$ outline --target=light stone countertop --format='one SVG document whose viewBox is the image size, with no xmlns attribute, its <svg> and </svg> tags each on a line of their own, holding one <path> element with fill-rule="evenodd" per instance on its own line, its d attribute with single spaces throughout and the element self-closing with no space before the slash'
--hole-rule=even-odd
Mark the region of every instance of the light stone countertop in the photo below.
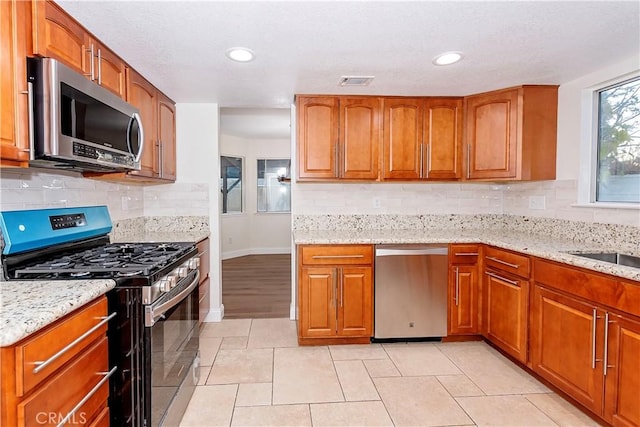
<svg viewBox="0 0 640 427">
<path fill-rule="evenodd" d="M 8 281 L 0 282 L 0 347 L 10 346 L 15 343 L 104 294 L 115 286 L 115 281 L 107 279 L 95 280 L 17 281 Z"/>
<path fill-rule="evenodd" d="M 640 282 L 640 269 L 585 258 L 567 253 L 571 251 L 589 252 L 609 251 L 610 248 L 563 239 L 559 239 L 549 236 L 502 230 L 441 230 L 433 229 L 411 230 L 398 230 L 385 229 L 381 230 L 330 230 L 294 231 L 294 244 L 413 244 L 438 243 L 442 244 L 455 243 L 482 243 L 534 256 L 564 263 Z"/>
</svg>

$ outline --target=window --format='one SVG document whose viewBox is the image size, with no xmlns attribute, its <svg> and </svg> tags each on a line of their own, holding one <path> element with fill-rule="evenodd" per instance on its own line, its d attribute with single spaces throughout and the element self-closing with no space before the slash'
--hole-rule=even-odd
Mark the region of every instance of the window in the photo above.
<svg viewBox="0 0 640 427">
<path fill-rule="evenodd" d="M 597 112 L 598 128 L 597 135 L 597 167 L 595 201 L 600 202 L 640 203 L 640 78 L 634 78 L 603 89 L 597 92 Z"/>
<path fill-rule="evenodd" d="M 290 212 L 291 206 L 291 191 L 289 179 L 290 173 L 290 159 L 257 159 L 257 212 Z"/>
<path fill-rule="evenodd" d="M 222 213 L 241 213 L 243 210 L 243 201 L 242 188 L 243 166 L 242 168 L 243 159 L 239 157 L 235 157 L 221 156 L 221 181 L 222 203 Z"/>
</svg>

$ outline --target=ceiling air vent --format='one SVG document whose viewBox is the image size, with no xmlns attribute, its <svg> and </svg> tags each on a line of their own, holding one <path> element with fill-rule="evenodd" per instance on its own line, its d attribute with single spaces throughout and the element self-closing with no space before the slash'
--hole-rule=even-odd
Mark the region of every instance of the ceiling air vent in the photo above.
<svg viewBox="0 0 640 427">
<path fill-rule="evenodd" d="M 341 86 L 365 86 L 369 85 L 374 78 L 374 76 L 341 76 L 339 84 Z"/>
</svg>

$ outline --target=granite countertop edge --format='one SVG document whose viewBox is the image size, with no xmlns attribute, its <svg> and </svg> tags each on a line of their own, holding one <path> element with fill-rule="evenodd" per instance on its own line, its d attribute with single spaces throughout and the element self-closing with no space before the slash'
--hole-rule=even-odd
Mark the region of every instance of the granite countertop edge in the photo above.
<svg viewBox="0 0 640 427">
<path fill-rule="evenodd" d="M 189 242 L 198 243 L 210 236 L 210 231 L 193 231 L 181 232 L 177 231 L 163 232 L 154 232 L 144 231 L 146 232 L 126 233 L 112 233 L 110 237 L 111 243 L 138 243 L 142 242 L 146 243 L 159 242 Z"/>
<path fill-rule="evenodd" d="M 115 281 L 107 279 L 99 280 L 29 281 L 10 281 L 0 282 L 0 347 L 10 346 L 18 342 L 104 294 L 115 287 Z"/>
<path fill-rule="evenodd" d="M 433 244 L 470 243 L 485 244 L 575 266 L 634 281 L 640 282 L 640 268 L 627 267 L 574 255 L 568 252 L 612 251 L 611 249 L 596 245 L 556 238 L 549 236 L 518 232 L 491 230 L 428 230 L 330 230 L 294 231 L 293 240 L 296 245 L 307 244 Z"/>
</svg>

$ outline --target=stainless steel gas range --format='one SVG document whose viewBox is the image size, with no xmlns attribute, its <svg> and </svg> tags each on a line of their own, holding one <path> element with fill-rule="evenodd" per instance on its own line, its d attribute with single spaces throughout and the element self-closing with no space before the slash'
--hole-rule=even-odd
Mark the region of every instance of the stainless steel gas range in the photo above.
<svg viewBox="0 0 640 427">
<path fill-rule="evenodd" d="M 112 426 L 148 427 L 178 425 L 198 381 L 199 371 L 198 304 L 199 261 L 195 244 L 191 242 L 110 243 L 108 233 L 113 229 L 107 206 L 0 212 L 0 229 L 2 233 L 2 280 L 30 280 L 113 279 L 117 286 L 107 294 L 110 313 L 117 313 L 109 322 L 109 368 L 118 368 L 110 378 L 110 394 L 109 403 Z"/>
</svg>

